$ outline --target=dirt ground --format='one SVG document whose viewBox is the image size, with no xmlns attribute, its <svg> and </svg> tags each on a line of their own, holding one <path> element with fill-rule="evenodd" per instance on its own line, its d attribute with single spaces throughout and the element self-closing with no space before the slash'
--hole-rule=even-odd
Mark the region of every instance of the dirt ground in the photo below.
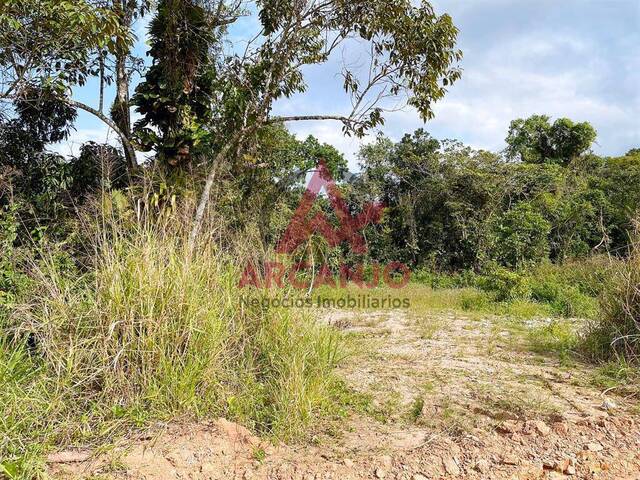
<svg viewBox="0 0 640 480">
<path fill-rule="evenodd" d="M 604 392 L 593 386 L 591 368 L 577 364 L 565 365 L 556 356 L 533 353 L 522 330 L 501 317 L 481 317 L 450 313 L 416 315 L 401 311 L 373 312 L 336 312 L 329 312 L 324 320 L 346 332 L 360 348 L 342 364 L 340 373 L 352 389 L 371 399 L 368 410 L 351 415 L 343 423 L 303 444 L 273 446 L 240 426 L 222 419 L 211 423 L 159 426 L 142 438 L 133 438 L 108 452 L 65 451 L 49 456 L 49 471 L 53 478 L 134 479 L 403 479 L 525 479 L 554 478 L 598 479 L 640 479 L 640 418 L 634 414 L 635 405 L 614 391 Z"/>
</svg>

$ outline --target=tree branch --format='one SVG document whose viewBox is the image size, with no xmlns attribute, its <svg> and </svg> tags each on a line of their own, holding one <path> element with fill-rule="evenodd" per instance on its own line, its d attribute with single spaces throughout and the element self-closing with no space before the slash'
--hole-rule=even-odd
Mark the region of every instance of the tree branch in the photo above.
<svg viewBox="0 0 640 480">
<path fill-rule="evenodd" d="M 266 123 L 275 123 L 295 121 L 314 121 L 329 120 L 338 121 L 349 124 L 358 124 L 362 122 L 346 116 L 332 115 L 301 115 L 299 116 L 278 116 L 270 118 Z"/>
<path fill-rule="evenodd" d="M 98 118 L 118 134 L 119 137 L 123 146 L 129 167 L 130 172 L 134 172 L 138 167 L 136 159 L 135 149 L 126 135 L 112 120 L 99 111 L 85 104 L 72 99 L 67 98 L 63 100 L 70 105 L 92 114 Z"/>
<path fill-rule="evenodd" d="M 193 226 L 189 236 L 188 245 L 189 254 L 193 253 L 196 242 L 201 230 L 204 216 L 214 182 L 221 164 L 227 155 L 237 142 L 242 140 L 245 134 L 245 130 L 240 130 L 227 142 L 217 154 L 212 163 L 211 169 L 208 175 L 197 207 Z"/>
<path fill-rule="evenodd" d="M 61 98 L 61 100 L 69 105 L 80 109 L 92 114 L 99 119 L 115 132 L 119 136 L 125 152 L 125 156 L 127 160 L 130 173 L 134 172 L 138 167 L 136 159 L 135 149 L 126 135 L 111 119 L 96 109 L 78 101 L 68 98 Z M 12 100 L 16 98 L 15 94 L 8 97 L 0 97 L 0 100 Z"/>
</svg>

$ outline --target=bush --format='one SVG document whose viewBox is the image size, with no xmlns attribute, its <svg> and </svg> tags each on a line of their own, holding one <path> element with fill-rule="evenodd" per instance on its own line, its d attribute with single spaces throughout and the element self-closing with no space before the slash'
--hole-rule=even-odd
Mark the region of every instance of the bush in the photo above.
<svg viewBox="0 0 640 480">
<path fill-rule="evenodd" d="M 478 277 L 476 285 L 483 290 L 493 293 L 497 301 L 509 302 L 527 300 L 549 305 L 553 314 L 565 317 L 572 317 L 593 318 L 597 313 L 598 308 L 596 296 L 592 293 L 586 293 L 595 289 L 587 279 L 592 275 L 596 276 L 596 271 L 593 266 L 580 264 L 570 265 L 554 265 L 547 262 L 527 270 L 512 270 L 492 264 L 483 275 Z M 582 278 L 582 283 L 577 279 Z"/>
<path fill-rule="evenodd" d="M 590 318 L 596 315 L 597 311 L 597 299 L 589 296 L 581 292 L 579 288 L 553 276 L 542 277 L 538 275 L 534 275 L 529 280 L 531 291 L 531 298 L 535 301 L 549 304 L 557 315 L 568 317 L 575 317 Z"/>
<path fill-rule="evenodd" d="M 529 298 L 530 294 L 530 287 L 528 283 L 528 279 L 523 273 L 495 265 L 491 265 L 487 270 L 484 275 L 480 276 L 477 282 L 477 286 L 483 290 L 493 293 L 497 301 L 506 301 L 516 299 Z"/>
<path fill-rule="evenodd" d="M 592 357 L 608 359 L 619 356 L 632 363 L 637 363 L 640 357 L 640 252 L 637 246 L 626 260 L 614 264 L 610 281 L 605 283 L 600 300 L 601 315 L 591 326 L 583 346 Z"/>
<path fill-rule="evenodd" d="M 551 225 L 530 203 L 522 202 L 500 216 L 492 226 L 491 251 L 491 258 L 495 259 L 505 266 L 516 268 L 531 264 L 535 264 L 548 257 L 550 247 L 548 237 L 551 230 Z"/>
<path fill-rule="evenodd" d="M 202 240 L 192 255 L 187 247 L 185 233 L 172 219 L 149 226 L 143 222 L 111 220 L 98 231 L 94 267 L 83 273 L 64 266 L 50 252 L 34 266 L 35 293 L 29 302 L 13 312 L 11 325 L 0 330 L 3 338 L 34 338 L 34 348 L 27 349 L 16 343 L 0 343 L 0 389 L 12 392 L 11 402 L 0 396 L 8 420 L 0 424 L 0 457 L 8 460 L 54 443 L 80 442 L 116 431 L 117 427 L 142 425 L 151 418 L 170 418 L 176 415 L 210 416 L 225 415 L 257 430 L 283 439 L 300 435 L 315 418 L 332 406 L 336 381 L 333 371 L 340 354 L 340 339 L 335 331 L 317 325 L 309 318 L 284 310 L 241 308 L 238 263 L 228 258 L 210 241 Z"/>
</svg>

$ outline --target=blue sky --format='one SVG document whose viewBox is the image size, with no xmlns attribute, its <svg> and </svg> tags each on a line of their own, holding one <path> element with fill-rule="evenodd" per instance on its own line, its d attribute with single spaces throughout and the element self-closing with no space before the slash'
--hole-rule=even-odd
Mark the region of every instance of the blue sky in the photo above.
<svg viewBox="0 0 640 480">
<path fill-rule="evenodd" d="M 389 114 L 382 132 L 396 140 L 406 133 L 422 127 L 438 138 L 456 138 L 474 147 L 495 150 L 503 149 L 509 122 L 513 119 L 539 113 L 591 122 L 599 132 L 594 151 L 604 155 L 619 155 L 640 144 L 640 0 L 469 0 L 455 1 L 433 0 L 436 11 L 449 13 L 460 30 L 459 47 L 464 51 L 463 77 L 435 107 L 436 117 L 424 125 L 412 109 Z M 342 90 L 340 78 L 336 77 L 337 59 L 325 65 L 313 67 L 306 71 L 309 88 L 305 93 L 280 102 L 275 107 L 275 113 L 297 114 L 346 113 L 351 105 Z M 334 145 L 346 154 L 352 168 L 356 168 L 356 153 L 363 140 L 342 137 L 340 124 L 328 121 L 292 123 L 288 127 L 301 138 L 309 134 Z M 68 143 L 57 148 L 66 154 L 74 150 L 80 142 L 92 139 L 96 141 L 112 140 L 116 137 L 88 115 L 81 114 L 76 125 L 77 130 Z M 94 105 L 97 97 L 94 83 L 77 92 L 78 97 Z M 348 60 L 359 53 L 349 46 L 338 55 Z M 145 31 L 142 23 L 138 31 Z"/>
</svg>

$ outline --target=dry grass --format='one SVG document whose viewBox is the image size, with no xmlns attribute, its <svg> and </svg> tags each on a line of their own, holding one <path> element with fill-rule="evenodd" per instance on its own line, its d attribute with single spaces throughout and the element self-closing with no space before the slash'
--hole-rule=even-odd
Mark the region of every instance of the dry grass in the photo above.
<svg viewBox="0 0 640 480">
<path fill-rule="evenodd" d="M 192 253 L 187 247 L 187 229 L 169 215 L 152 222 L 138 218 L 128 209 L 101 218 L 93 247 L 95 263 L 88 271 L 77 270 L 51 250 L 41 251 L 42 259 L 33 263 L 34 292 L 14 313 L 10 325 L 1 325 L 4 342 L 0 342 L 0 404 L 5 415 L 0 425 L 0 464 L 15 475 L 30 478 L 42 470 L 41 457 L 49 447 L 105 440 L 126 428 L 143 426 L 152 420 L 188 415 L 198 417 L 224 415 L 264 433 L 286 439 L 302 435 L 312 422 L 332 410 L 338 384 L 332 370 L 341 356 L 341 338 L 335 330 L 320 326 L 302 312 L 257 308 L 241 308 L 238 286 L 240 264 L 237 259 L 221 251 L 211 237 L 203 238 Z"/>
</svg>

